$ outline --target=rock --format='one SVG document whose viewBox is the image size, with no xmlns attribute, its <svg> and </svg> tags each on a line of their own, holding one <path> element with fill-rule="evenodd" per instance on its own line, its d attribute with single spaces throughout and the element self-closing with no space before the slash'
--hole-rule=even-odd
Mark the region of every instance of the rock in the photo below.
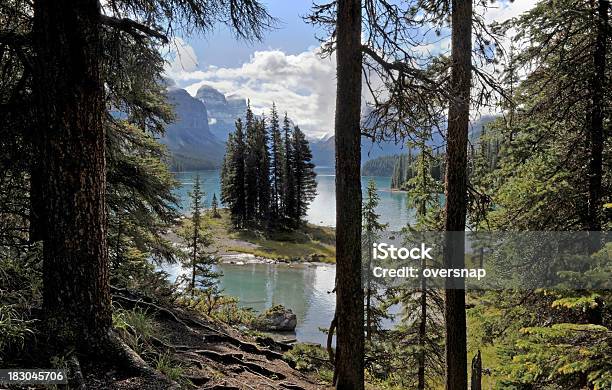
<svg viewBox="0 0 612 390">
<path fill-rule="evenodd" d="M 281 305 L 276 305 L 266 311 L 257 317 L 253 322 L 253 327 L 258 330 L 263 331 L 294 331 L 297 324 L 297 318 L 290 308 L 288 309 Z"/>
<path fill-rule="evenodd" d="M 317 253 L 313 253 L 309 256 L 311 262 L 321 262 L 325 257 L 324 255 Z"/>
</svg>

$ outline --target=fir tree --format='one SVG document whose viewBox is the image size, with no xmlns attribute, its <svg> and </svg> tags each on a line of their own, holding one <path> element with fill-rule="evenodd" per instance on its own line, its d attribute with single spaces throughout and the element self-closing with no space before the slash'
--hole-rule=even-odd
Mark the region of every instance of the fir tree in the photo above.
<svg viewBox="0 0 612 390">
<path fill-rule="evenodd" d="M 295 199 L 294 197 L 295 206 L 294 215 L 289 215 L 295 227 L 299 227 L 303 216 L 307 214 L 309 204 L 316 195 L 316 174 L 314 170 L 314 164 L 311 162 L 312 158 L 312 153 L 304 134 L 297 125 L 294 128 L 292 145 L 294 158 L 293 159 L 294 168 L 293 171 L 295 187 Z"/>
</svg>

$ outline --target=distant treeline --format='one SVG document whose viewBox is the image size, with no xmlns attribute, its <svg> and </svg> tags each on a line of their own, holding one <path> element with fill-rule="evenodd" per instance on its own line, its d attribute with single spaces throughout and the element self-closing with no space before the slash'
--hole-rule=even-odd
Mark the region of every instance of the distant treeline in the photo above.
<svg viewBox="0 0 612 390">
<path fill-rule="evenodd" d="M 409 190 L 409 181 L 417 175 L 417 163 L 419 160 L 421 152 L 416 147 L 415 150 L 409 149 L 408 153 L 399 155 L 385 156 L 366 162 L 363 167 L 363 174 L 367 176 L 391 176 L 390 188 L 394 189 Z M 468 173 L 473 174 L 476 170 L 491 171 L 496 167 L 499 156 L 500 141 L 496 134 L 491 131 L 487 132 L 486 126 L 483 126 L 473 144 L 470 144 L 469 149 Z M 444 181 L 445 159 L 445 154 L 438 151 L 434 152 L 429 151 L 430 155 L 429 175 L 440 182 Z"/>
<path fill-rule="evenodd" d="M 395 154 L 393 155 L 381 156 L 371 160 L 365 162 L 362 167 L 362 176 L 381 176 L 388 177 L 392 175 L 394 171 L 395 164 L 400 155 Z"/>
<path fill-rule="evenodd" d="M 255 118 L 250 106 L 247 108 L 244 125 L 241 119 L 237 119 L 235 131 L 229 135 L 221 175 L 221 189 L 222 201 L 229 209 L 234 226 L 240 227 L 257 225 L 268 228 L 274 227 L 295 229 L 299 227 L 311 201 L 316 195 L 316 176 L 309 143 L 298 126 L 292 127 L 286 113 L 283 122 L 282 133 L 276 108 L 273 103 L 268 125 L 265 117 Z"/>
</svg>

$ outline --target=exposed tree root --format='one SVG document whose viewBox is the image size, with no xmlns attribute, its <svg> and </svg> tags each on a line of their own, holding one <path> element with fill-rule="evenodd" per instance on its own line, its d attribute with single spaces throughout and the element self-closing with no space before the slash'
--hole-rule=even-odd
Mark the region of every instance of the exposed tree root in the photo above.
<svg viewBox="0 0 612 390">
<path fill-rule="evenodd" d="M 278 373 L 270 370 L 255 363 L 246 361 L 243 360 L 234 354 L 224 354 L 208 350 L 196 350 L 195 353 L 220 363 L 227 364 L 235 364 L 244 367 L 248 371 L 254 374 L 263 376 L 270 379 L 279 379 L 281 380 L 286 378 L 284 374 Z"/>
<path fill-rule="evenodd" d="M 87 389 L 78 358 L 76 355 L 72 355 L 67 363 L 69 374 L 68 373 L 69 379 L 69 385 L 71 389 L 81 390 L 85 390 Z"/>
<path fill-rule="evenodd" d="M 257 337 L 255 341 L 259 344 L 277 351 L 287 352 L 293 348 L 291 345 L 281 342 L 275 340 L 270 337 Z"/>
<path fill-rule="evenodd" d="M 302 387 L 291 383 L 282 382 L 284 383 L 280 383 L 279 386 L 286 389 L 295 390 L 306 390 Z"/>
<path fill-rule="evenodd" d="M 331 322 L 327 337 L 327 344 L 326 346 L 329 357 L 329 361 L 333 364 L 335 363 L 335 359 L 334 352 L 332 345 L 333 337 L 337 324 L 337 317 L 335 313 L 334 316 Z"/>
<path fill-rule="evenodd" d="M 107 348 L 108 356 L 113 356 L 118 359 L 117 363 L 122 367 L 126 369 L 131 373 L 150 378 L 163 384 L 165 389 L 172 390 L 176 390 L 181 389 L 179 385 L 151 367 L 117 335 L 113 332 L 110 332 L 108 336 L 108 342 L 105 347 Z"/>
<path fill-rule="evenodd" d="M 172 351 L 173 352 L 185 352 L 195 348 L 191 346 L 185 345 L 179 345 L 169 344 L 158 338 L 154 336 L 149 336 L 149 340 L 150 340 L 152 344 L 159 348 Z"/>
<path fill-rule="evenodd" d="M 210 381 L 210 378 L 204 376 L 200 376 L 184 375 L 183 377 L 191 381 L 194 385 L 199 386 L 201 386 Z"/>
<path fill-rule="evenodd" d="M 235 338 L 228 334 L 192 318 L 181 318 L 175 313 L 170 310 L 159 306 L 154 303 L 138 298 L 136 299 L 117 294 L 113 294 L 113 299 L 124 303 L 131 307 L 138 307 L 153 310 L 165 317 L 170 319 L 182 325 L 190 331 L 195 332 L 187 323 L 188 322 L 196 326 L 204 329 L 212 333 L 203 337 L 206 342 L 227 342 L 237 347 L 246 352 L 263 355 L 270 360 L 283 358 L 282 354 L 271 350 L 258 348 L 256 345 L 244 342 Z M 177 346 L 176 350 L 186 350 L 190 347 L 182 346 Z M 158 340 L 153 340 L 159 344 L 166 344 Z"/>
<path fill-rule="evenodd" d="M 136 307 L 155 310 L 158 313 L 186 327 L 188 330 L 193 331 L 185 322 L 178 318 L 176 314 L 169 310 L 165 308 L 159 306 L 154 303 L 145 301 L 139 298 L 137 299 L 130 298 L 123 295 L 113 294 L 112 297 L 114 301 L 120 301 L 124 303 L 131 307 Z"/>
</svg>

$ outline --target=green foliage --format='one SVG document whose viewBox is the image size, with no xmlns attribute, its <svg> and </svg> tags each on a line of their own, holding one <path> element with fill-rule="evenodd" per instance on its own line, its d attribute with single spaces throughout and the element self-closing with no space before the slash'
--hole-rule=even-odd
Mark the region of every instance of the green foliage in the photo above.
<svg viewBox="0 0 612 390">
<path fill-rule="evenodd" d="M 24 318 L 23 313 L 11 306 L 2 305 L 0 308 L 0 352 L 0 363 L 5 357 L 4 355 L 11 351 L 22 350 L 27 336 L 34 334 L 33 325 L 33 321 Z"/>
<path fill-rule="evenodd" d="M 190 192 L 192 217 L 184 220 L 178 232 L 179 236 L 182 237 L 187 246 L 187 252 L 182 259 L 184 266 L 190 270 L 190 276 L 178 282 L 186 284 L 186 290 L 194 298 L 198 290 L 202 290 L 207 291 L 211 294 L 219 294 L 218 286 L 218 280 L 221 274 L 214 272 L 212 268 L 218 261 L 215 255 L 209 248 L 212 243 L 212 236 L 210 231 L 205 227 L 206 219 L 202 214 L 202 199 L 204 194 L 201 190 L 200 176 L 196 176 L 192 192 Z"/>
<path fill-rule="evenodd" d="M 416 176 L 422 168 L 417 167 L 416 164 L 419 159 L 419 155 L 413 155 L 412 149 L 415 143 L 409 143 L 409 153 L 405 154 L 399 155 L 395 162 L 393 169 L 393 173 L 391 177 L 391 189 L 409 190 L 413 184 L 406 183 Z M 425 147 L 428 151 L 426 157 L 429 161 L 427 170 L 429 175 L 437 181 L 442 181 L 444 172 L 443 162 L 441 156 L 438 151 L 434 154 L 430 147 Z"/>
<path fill-rule="evenodd" d="M 329 361 L 329 357 L 326 350 L 320 346 L 315 344 L 298 343 L 293 346 L 294 347 L 283 355 L 285 359 L 298 370 L 305 372 L 317 372 L 320 379 L 326 383 L 331 383 L 333 376 L 333 366 Z"/>
<path fill-rule="evenodd" d="M 150 352 L 152 348 L 151 343 L 151 338 L 157 336 L 158 331 L 153 320 L 153 316 L 144 310 L 138 308 L 133 310 L 119 309 L 114 310 L 112 317 L 113 327 L 120 335 L 127 344 L 135 351 L 140 354 Z"/>
<path fill-rule="evenodd" d="M 169 353 L 161 353 L 154 359 L 153 364 L 156 370 L 164 374 L 167 378 L 180 384 L 184 386 L 188 386 L 193 385 L 188 379 L 184 377 L 185 372 L 185 368 L 181 362 L 177 360 Z"/>
<path fill-rule="evenodd" d="M 36 326 L 37 320 L 33 312 L 40 306 L 42 286 L 41 274 L 42 268 L 40 248 L 36 245 L 30 248 L 26 247 L 21 254 L 14 256 L 7 250 L 0 245 L 0 363 L 19 355 L 23 352 L 27 342 L 33 340 L 38 330 Z"/>
<path fill-rule="evenodd" d="M 280 127 L 275 105 L 273 105 L 269 127 L 264 118 L 256 119 L 249 106 L 246 115 L 246 138 L 242 133 L 242 122 L 238 119 L 235 132 L 228 137 L 225 156 L 221 174 L 222 200 L 229 208 L 234 226 L 238 228 L 248 227 L 253 228 L 261 227 L 267 230 L 298 229 L 302 224 L 302 219 L 306 214 L 310 203 L 316 194 L 316 182 L 311 150 L 303 132 L 296 125 L 292 130 L 286 114 L 283 125 L 284 139 Z"/>
<path fill-rule="evenodd" d="M 384 307 L 385 298 L 384 293 L 384 285 L 378 280 L 372 277 L 373 257 L 372 250 L 373 244 L 377 242 L 380 237 L 380 233 L 386 229 L 387 225 L 379 222 L 380 215 L 375 212 L 380 200 L 374 180 L 369 180 L 362 206 L 362 262 L 365 290 L 365 327 L 367 334 L 367 340 L 370 341 L 374 333 L 381 330 L 383 320 L 389 318 Z"/>
<path fill-rule="evenodd" d="M 363 176 L 376 176 L 391 177 L 393 174 L 395 165 L 398 160 L 401 157 L 397 155 L 391 155 L 387 156 L 383 156 L 372 159 L 365 162 L 362 166 L 361 172 Z"/>
</svg>

